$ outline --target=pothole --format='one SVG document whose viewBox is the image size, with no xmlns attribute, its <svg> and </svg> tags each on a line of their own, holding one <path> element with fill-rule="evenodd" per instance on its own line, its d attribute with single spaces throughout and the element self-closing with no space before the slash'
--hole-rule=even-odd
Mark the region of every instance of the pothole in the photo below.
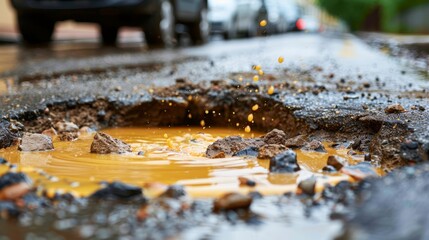
<svg viewBox="0 0 429 240">
<path fill-rule="evenodd" d="M 0 166 L 2 173 L 22 171 L 34 179 L 36 188 L 29 189 L 19 184 L 18 190 L 30 191 L 40 197 L 32 207 L 42 206 L 42 200 L 54 206 L 49 214 L 56 215 L 57 207 L 64 207 L 77 196 L 92 196 L 78 200 L 79 209 L 95 211 L 98 217 L 70 213 L 74 218 L 97 222 L 106 209 L 118 215 L 124 209 L 135 216 L 132 221 L 140 231 L 161 225 L 163 236 L 171 236 L 185 228 L 204 223 L 207 218 L 216 223 L 244 221 L 249 222 L 267 219 L 268 227 L 283 224 L 288 214 L 303 216 L 321 215 L 318 223 L 330 223 L 333 211 L 347 211 L 347 206 L 356 200 L 357 192 L 366 187 L 366 181 L 359 181 L 368 176 L 376 177 L 387 171 L 411 162 L 423 161 L 425 157 L 422 145 L 413 137 L 408 118 L 413 119 L 415 111 L 387 114 L 380 109 L 382 97 L 364 110 L 354 98 L 346 100 L 340 108 L 335 104 L 344 95 L 331 93 L 309 91 L 296 96 L 287 91 L 276 91 L 282 88 L 281 84 L 273 83 L 255 85 L 236 81 L 213 81 L 209 86 L 193 85 L 180 78 L 176 85 L 168 88 L 140 90 L 131 94 L 121 94 L 121 88 L 107 96 L 80 97 L 65 101 L 45 100 L 38 109 L 11 111 L 0 122 L 0 148 L 0 155 L 9 161 Z M 51 134 L 55 131 L 59 134 L 54 143 L 55 151 L 19 153 L 16 145 L 25 132 Z M 94 133 L 88 133 L 89 129 L 104 132 L 131 145 L 131 151 L 123 154 L 90 154 Z M 265 135 L 274 129 L 278 129 L 274 135 L 282 138 L 281 146 L 270 146 L 283 151 L 264 159 L 258 159 L 262 145 L 279 145 L 277 141 L 269 144 Z M 334 170 L 326 164 L 330 156 L 345 159 L 344 166 Z M 281 212 L 285 202 L 287 206 L 302 202 L 299 214 L 295 211 Z M 268 202 L 275 213 L 265 218 L 266 211 L 255 211 Z M 127 206 L 108 203 L 97 205 L 100 200 L 119 200 L 125 200 Z M 273 159 L 284 151 L 288 160 L 276 162 L 275 167 L 270 166 Z M 210 199 L 205 202 L 183 200 L 186 194 L 197 199 Z M 268 197 L 258 202 L 262 195 L 276 195 L 279 200 Z M 65 123 L 73 125 L 73 132 L 62 128 Z M 165 224 L 171 224 L 175 229 L 170 232 L 165 231 Z M 32 214 L 29 218 L 34 225 L 39 218 Z M 298 139 L 304 139 L 303 144 L 289 143 Z M 300 169 L 289 157 L 295 155 Z M 311 208 L 323 205 L 312 215 Z M 324 95 L 325 102 L 320 102 L 319 95 Z M 19 207 L 21 202 L 17 201 L 12 210 Z M 140 236 L 136 231 L 130 236 Z M 227 138 L 236 135 L 242 138 Z M 22 176 L 12 175 L 22 180 Z"/>
<path fill-rule="evenodd" d="M 296 154 L 300 171 L 283 174 L 274 172 L 270 173 L 270 160 L 268 156 L 257 156 L 258 148 L 252 153 L 243 152 L 243 148 L 237 150 L 239 156 L 233 156 L 218 158 L 208 158 L 206 152 L 208 147 L 216 141 L 229 136 L 239 136 L 243 138 L 254 138 L 264 135 L 260 132 L 248 133 L 234 129 L 191 127 L 179 127 L 165 128 L 121 128 L 105 129 L 104 132 L 129 144 L 132 148 L 131 152 L 123 154 L 100 154 L 90 153 L 90 149 L 95 133 L 81 133 L 78 139 L 72 142 L 62 141 L 58 138 L 54 141 L 55 149 L 51 151 L 35 152 L 26 152 L 18 151 L 16 146 L 0 150 L 0 157 L 8 159 L 10 163 L 15 165 L 14 170 L 21 170 L 29 174 L 38 185 L 40 190 L 45 191 L 51 196 L 57 193 L 69 193 L 81 197 L 88 196 L 100 188 L 100 182 L 109 182 L 118 181 L 142 187 L 146 190 L 146 195 L 156 196 L 162 193 L 168 185 L 176 184 L 185 186 L 186 192 L 194 197 L 218 197 L 229 192 L 236 192 L 247 193 L 256 191 L 266 195 L 279 195 L 289 192 L 295 192 L 299 179 L 304 179 L 313 176 L 318 178 L 317 191 L 323 190 L 324 184 L 334 184 L 342 180 L 353 181 L 353 178 L 346 174 L 337 172 L 333 163 L 328 169 L 328 158 L 333 157 L 339 160 L 338 164 L 347 166 L 357 164 L 365 161 L 364 154 L 348 149 L 347 145 L 335 144 L 326 142 L 317 149 L 294 149 Z M 286 147 L 277 153 L 288 149 Z"/>
</svg>

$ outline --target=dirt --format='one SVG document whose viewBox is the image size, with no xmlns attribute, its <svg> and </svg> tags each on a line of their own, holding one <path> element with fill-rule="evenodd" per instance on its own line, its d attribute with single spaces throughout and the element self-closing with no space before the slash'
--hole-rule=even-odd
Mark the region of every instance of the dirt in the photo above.
<svg viewBox="0 0 429 240">
<path fill-rule="evenodd" d="M 91 145 L 91 149 L 90 151 L 91 153 L 104 154 L 116 153 L 121 154 L 129 152 L 131 152 L 131 146 L 122 141 L 118 139 L 116 139 L 107 134 L 100 132 L 99 132 L 95 134 L 94 139 Z"/>
</svg>

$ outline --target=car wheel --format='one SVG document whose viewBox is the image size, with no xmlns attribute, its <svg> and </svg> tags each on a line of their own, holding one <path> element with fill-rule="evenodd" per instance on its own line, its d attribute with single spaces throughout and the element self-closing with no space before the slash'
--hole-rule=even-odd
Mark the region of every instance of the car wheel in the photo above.
<svg viewBox="0 0 429 240">
<path fill-rule="evenodd" d="M 55 26 L 55 21 L 45 19 L 39 16 L 35 16 L 23 14 L 18 14 L 17 21 L 18 19 L 18 27 L 21 34 L 22 38 L 26 43 L 35 44 L 39 44 L 48 43 L 51 41 Z"/>
<path fill-rule="evenodd" d="M 118 27 L 101 25 L 100 27 L 100 31 L 103 44 L 108 45 L 115 45 L 117 40 L 119 28 Z"/>
<path fill-rule="evenodd" d="M 202 44 L 207 42 L 209 38 L 210 34 L 210 26 L 208 18 L 208 10 L 206 6 L 204 5 L 200 12 L 200 15 L 197 21 L 189 25 L 190 33 L 191 38 L 194 44 Z"/>
<path fill-rule="evenodd" d="M 148 45 L 153 46 L 162 46 L 167 47 L 174 46 L 176 41 L 175 36 L 175 19 L 173 6 L 171 2 L 167 0 L 163 0 L 165 1 L 160 1 L 159 7 L 156 13 L 153 15 L 145 22 L 143 27 L 146 41 Z"/>
</svg>

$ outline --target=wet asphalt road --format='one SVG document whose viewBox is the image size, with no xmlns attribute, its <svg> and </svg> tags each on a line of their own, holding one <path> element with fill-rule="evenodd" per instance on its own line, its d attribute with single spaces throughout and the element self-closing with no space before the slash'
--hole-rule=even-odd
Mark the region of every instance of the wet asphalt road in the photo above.
<svg viewBox="0 0 429 240">
<path fill-rule="evenodd" d="M 38 103 L 51 99 L 104 95 L 119 85 L 126 92 L 134 88 L 147 88 L 172 85 L 178 77 L 194 82 L 205 82 L 222 79 L 237 79 L 240 73 L 248 73 L 247 80 L 251 80 L 253 65 L 261 65 L 265 73 L 275 75 L 280 82 L 288 70 L 300 85 L 304 78 L 313 78 L 317 83 L 331 89 L 335 89 L 338 82 L 345 81 L 354 89 L 365 83 L 371 84 L 365 91 L 398 94 L 408 94 L 418 92 L 429 87 L 429 81 L 408 67 L 380 52 L 370 48 L 361 41 L 350 35 L 287 34 L 287 35 L 267 37 L 248 40 L 214 41 L 204 46 L 179 48 L 171 50 L 149 50 L 143 46 L 136 46 L 132 43 L 121 48 L 104 48 L 95 43 L 71 43 L 63 42 L 54 44 L 48 48 L 28 48 L 13 46 L 0 46 L 1 55 L 0 60 L 0 90 L 2 105 L 1 113 L 4 115 L 7 111 L 23 107 L 38 108 Z M 276 63 L 279 56 L 283 56 L 286 61 L 282 64 Z"/>
<path fill-rule="evenodd" d="M 45 109 L 48 104 L 66 102 L 70 100 L 85 103 L 101 97 L 127 104 L 149 101 L 152 97 L 150 93 L 153 88 L 172 86 L 179 79 L 185 79 L 190 82 L 200 84 L 210 89 L 212 81 L 223 80 L 236 83 L 240 76 L 248 83 L 252 83 L 252 78 L 256 73 L 251 66 L 260 64 L 265 73 L 259 82 L 260 86 L 287 83 L 290 89 L 278 91 L 272 98 L 294 110 L 294 116 L 305 120 L 310 127 L 319 128 L 324 130 L 343 129 L 335 126 L 354 116 L 362 118 L 361 123 L 369 125 L 382 123 L 381 129 L 387 128 L 386 133 L 398 125 L 410 130 L 412 139 L 418 141 L 421 146 L 429 146 L 428 101 L 429 81 L 415 69 L 390 56 L 386 53 L 370 47 L 356 37 L 346 34 L 326 34 L 290 34 L 269 37 L 228 41 L 214 41 L 206 45 L 165 50 L 153 50 L 134 43 L 126 44 L 119 48 L 111 48 L 99 47 L 97 43 L 89 42 L 72 43 L 68 42 L 57 43 L 48 48 L 28 48 L 13 46 L 0 46 L 0 104 L 0 115 L 14 117 L 27 112 Z M 394 103 L 401 103 L 409 112 L 402 114 L 384 115 L 384 107 Z M 268 225 L 258 230 L 260 236 L 275 232 L 282 234 L 269 228 L 281 229 L 283 225 Z M 315 89 L 321 86 L 326 90 L 318 94 L 304 89 Z M 234 236 L 234 231 L 227 230 L 219 235 L 229 237 Z M 374 137 L 374 141 L 382 142 L 384 135 L 377 133 Z M 411 110 L 414 106 L 423 106 L 426 110 Z M 281 64 L 277 62 L 279 55 L 286 60 Z M 311 231 L 308 236 L 317 235 L 317 231 Z M 333 238 L 329 233 L 323 238 Z M 365 220 L 368 215 L 359 217 Z M 369 110 L 362 108 L 364 104 Z"/>
</svg>

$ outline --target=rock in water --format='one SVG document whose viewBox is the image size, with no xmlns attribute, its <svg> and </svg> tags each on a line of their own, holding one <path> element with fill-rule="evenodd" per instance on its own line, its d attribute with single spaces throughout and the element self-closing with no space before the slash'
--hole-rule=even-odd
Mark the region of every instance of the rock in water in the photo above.
<svg viewBox="0 0 429 240">
<path fill-rule="evenodd" d="M 348 166 L 348 164 L 347 160 L 343 158 L 338 156 L 333 156 L 333 155 L 328 157 L 327 164 L 328 166 L 332 166 L 333 167 L 338 171 L 344 167 L 344 166 Z"/>
<path fill-rule="evenodd" d="M 258 148 L 254 147 L 248 147 L 233 154 L 234 157 L 239 156 L 252 156 L 256 157 L 258 154 Z"/>
<path fill-rule="evenodd" d="M 21 139 L 18 148 L 18 150 L 23 151 L 44 151 L 53 150 L 54 148 L 52 141 L 52 140 L 49 136 L 41 134 L 25 133 Z"/>
<path fill-rule="evenodd" d="M 352 177 L 357 180 L 362 180 L 366 178 L 373 177 L 377 177 L 379 176 L 376 171 L 373 167 L 369 162 L 362 162 L 355 165 L 349 166 L 341 168 L 341 172 Z"/>
<path fill-rule="evenodd" d="M 214 158 L 229 157 L 242 150 L 247 148 L 252 147 L 258 148 L 264 144 L 262 140 L 258 138 L 252 139 L 245 139 L 239 136 L 231 136 L 216 141 L 207 148 L 206 155 L 209 158 Z"/>
<path fill-rule="evenodd" d="M 214 205 L 214 209 L 213 209 L 215 212 L 233 210 L 243 209 L 247 209 L 249 208 L 251 204 L 253 199 L 249 196 L 243 195 L 239 193 L 228 193 L 215 200 Z"/>
<path fill-rule="evenodd" d="M 309 151 L 322 152 L 327 152 L 323 145 L 320 141 L 314 140 L 313 141 L 306 143 L 301 149 L 305 151 Z"/>
<path fill-rule="evenodd" d="M 283 145 L 275 144 L 266 144 L 268 145 L 263 145 L 263 146 L 259 148 L 258 158 L 261 159 L 270 159 L 282 152 L 288 149 Z"/>
<path fill-rule="evenodd" d="M 118 182 L 111 182 L 113 183 L 108 183 L 105 187 L 95 192 L 91 195 L 90 194 L 90 198 L 94 199 L 113 200 L 124 200 L 139 199 L 143 199 L 143 193 L 142 188 Z"/>
<path fill-rule="evenodd" d="M 287 139 L 285 142 L 285 146 L 291 148 L 300 148 L 304 146 L 307 142 L 306 136 L 302 135 L 298 135 L 298 136 L 291 138 Z"/>
<path fill-rule="evenodd" d="M 277 155 L 270 160 L 270 163 L 269 168 L 270 172 L 281 173 L 292 173 L 300 170 L 300 168 L 297 161 L 297 156 L 295 152 L 291 150 L 287 150 Z"/>
<path fill-rule="evenodd" d="M 95 134 L 94 139 L 94 140 L 91 145 L 91 153 L 104 154 L 116 153 L 120 154 L 128 152 L 131 152 L 131 146 L 120 140 L 112 137 L 111 136 L 101 132 Z"/>
<path fill-rule="evenodd" d="M 281 130 L 277 129 L 274 129 L 268 133 L 262 138 L 265 143 L 268 144 L 273 144 L 284 145 L 287 138 L 285 132 Z"/>
</svg>

